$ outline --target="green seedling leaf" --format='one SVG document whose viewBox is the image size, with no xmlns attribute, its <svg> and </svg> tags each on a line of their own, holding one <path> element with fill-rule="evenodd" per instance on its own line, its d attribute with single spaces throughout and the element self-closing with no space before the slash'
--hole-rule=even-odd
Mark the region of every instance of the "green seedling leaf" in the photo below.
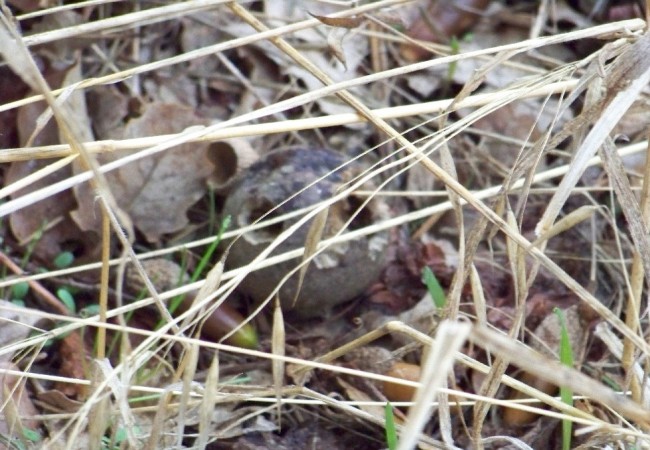
<svg viewBox="0 0 650 450">
<path fill-rule="evenodd" d="M 424 283 L 427 287 L 429 293 L 432 298 L 435 305 L 439 309 L 443 309 L 446 304 L 446 296 L 439 282 L 433 273 L 430 268 L 425 266 L 422 272 L 422 279 Z"/>
<path fill-rule="evenodd" d="M 227 216 L 223 219 L 215 240 L 210 245 L 206 251 L 202 256 L 201 259 L 197 265 L 190 278 L 190 282 L 195 282 L 200 278 L 211 259 L 211 258 L 222 239 L 223 233 L 229 228 L 231 221 L 231 216 Z M 180 295 L 170 300 L 168 308 L 170 314 L 174 314 L 184 299 L 184 295 Z M 156 326 L 156 330 L 162 325 L 162 321 Z M 176 281 L 180 283 L 181 279 Z"/>
<path fill-rule="evenodd" d="M 393 412 L 393 408 L 390 402 L 387 402 L 385 406 L 385 417 L 386 427 L 385 429 L 387 446 L 389 450 L 393 450 L 397 449 L 397 436 L 395 422 Z"/>
<path fill-rule="evenodd" d="M 123 442 L 125 442 L 128 436 L 125 428 L 120 427 L 117 431 L 115 435 L 115 444 L 119 445 Z"/>
<path fill-rule="evenodd" d="M 79 316 L 82 318 L 86 318 L 97 315 L 100 313 L 100 306 L 97 304 L 94 304 L 86 306 L 79 311 Z"/>
<path fill-rule="evenodd" d="M 54 266 L 58 269 L 63 269 L 69 267 L 74 261 L 74 257 L 73 253 L 68 251 L 64 251 L 57 255 L 53 262 Z"/>
<path fill-rule="evenodd" d="M 11 290 L 12 292 L 12 299 L 19 300 L 24 300 L 29 290 L 29 284 L 26 282 L 21 282 L 12 286 Z"/>
<path fill-rule="evenodd" d="M 456 55 L 460 53 L 460 45 L 458 39 L 454 36 L 452 36 L 449 44 L 451 50 L 450 55 Z M 448 65 L 447 79 L 451 81 L 453 78 L 457 68 L 457 61 L 453 61 Z"/>
<path fill-rule="evenodd" d="M 555 307 L 553 311 L 558 317 L 561 326 L 560 347 L 560 360 L 562 364 L 568 367 L 573 367 L 574 362 L 572 349 L 567 329 L 564 315 L 562 310 L 556 307 Z M 563 418 L 562 425 L 563 436 L 562 443 L 562 450 L 568 450 L 571 448 L 572 426 L 572 421 Z M 570 406 L 573 406 L 573 394 L 571 389 L 564 387 L 560 387 L 560 395 L 562 402 Z"/>
<path fill-rule="evenodd" d="M 71 293 L 65 288 L 59 288 L 57 291 L 57 296 L 61 301 L 66 306 L 68 310 L 74 314 L 76 311 L 76 306 L 75 301 Z"/>
<path fill-rule="evenodd" d="M 231 221 L 231 216 L 226 216 L 223 220 L 220 227 L 216 238 L 210 245 L 202 257 L 197 266 L 191 277 L 191 281 L 193 282 L 197 281 L 204 271 L 212 256 L 222 239 L 223 233 L 229 228 Z"/>
<path fill-rule="evenodd" d="M 26 439 L 31 442 L 36 443 L 41 441 L 42 437 L 38 432 L 38 431 L 27 428 L 23 428 L 22 432 L 25 439 Z"/>
</svg>

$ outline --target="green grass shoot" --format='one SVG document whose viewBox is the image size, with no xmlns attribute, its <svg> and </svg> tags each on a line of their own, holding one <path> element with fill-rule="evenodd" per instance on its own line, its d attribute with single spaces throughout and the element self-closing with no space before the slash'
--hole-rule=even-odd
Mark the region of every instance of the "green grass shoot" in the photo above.
<svg viewBox="0 0 650 450">
<path fill-rule="evenodd" d="M 429 293 L 432 298 L 435 305 L 438 309 L 443 309 L 446 304 L 446 295 L 439 282 L 429 267 L 425 266 L 422 272 L 422 279 L 427 288 Z"/>
<path fill-rule="evenodd" d="M 559 318 L 561 328 L 560 345 L 560 360 L 562 364 L 568 367 L 573 367 L 574 363 L 573 354 L 564 316 L 562 310 L 556 307 L 553 311 Z M 572 426 L 572 421 L 567 419 L 562 419 L 562 450 L 568 450 L 571 448 Z M 560 387 L 560 397 L 562 402 L 570 406 L 573 406 L 573 394 L 572 390 L 566 387 Z"/>
<path fill-rule="evenodd" d="M 459 41 L 456 36 L 452 36 L 449 45 L 451 50 L 450 55 L 456 55 L 460 53 L 460 45 Z M 457 61 L 454 61 L 449 64 L 447 74 L 447 80 L 452 81 L 457 68 Z"/>
<path fill-rule="evenodd" d="M 393 450 L 397 449 L 397 445 L 398 443 L 395 423 L 393 411 L 393 408 L 390 402 L 387 402 L 385 406 L 385 419 L 386 425 L 385 429 L 387 446 L 389 450 Z"/>
<path fill-rule="evenodd" d="M 210 245 L 202 256 L 191 276 L 191 281 L 192 283 L 198 280 L 205 270 L 211 258 L 222 239 L 223 233 L 227 230 L 230 225 L 231 219 L 229 215 L 223 219 L 215 240 Z M 183 301 L 185 295 L 179 295 L 170 301 L 168 309 L 172 315 Z M 158 326 L 163 325 L 160 322 Z"/>
</svg>

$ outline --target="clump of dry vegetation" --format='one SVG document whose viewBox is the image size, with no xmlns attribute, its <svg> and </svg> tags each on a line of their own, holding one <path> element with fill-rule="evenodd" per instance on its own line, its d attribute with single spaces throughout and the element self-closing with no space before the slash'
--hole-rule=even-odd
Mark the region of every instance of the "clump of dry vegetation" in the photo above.
<svg viewBox="0 0 650 450">
<path fill-rule="evenodd" d="M 261 0 L 257 1 L 1 0 L 0 5 L 0 161 L 2 165 L 0 319 L 0 447 L 10 449 L 221 448 L 649 448 L 648 321 L 650 170 L 646 158 L 650 111 L 650 38 L 645 21 L 650 9 L 644 2 L 383 0 L 374 2 Z M 394 426 L 399 441 L 385 438 Z"/>
</svg>

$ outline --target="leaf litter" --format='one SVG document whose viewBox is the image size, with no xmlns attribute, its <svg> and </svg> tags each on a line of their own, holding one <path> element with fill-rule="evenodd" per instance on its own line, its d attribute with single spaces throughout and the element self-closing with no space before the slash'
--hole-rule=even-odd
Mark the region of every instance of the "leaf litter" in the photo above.
<svg viewBox="0 0 650 450">
<path fill-rule="evenodd" d="M 261 338 L 258 353 L 222 348 L 210 341 L 183 341 L 191 336 L 163 332 L 146 293 L 130 292 L 111 295 L 108 371 L 126 370 L 121 379 L 128 392 L 112 386 L 114 395 L 131 397 L 120 413 L 98 403 L 92 417 L 112 417 L 87 429 L 82 414 L 94 389 L 46 379 L 23 383 L 37 410 L 57 403 L 74 416 L 63 433 L 59 419 L 42 419 L 48 444 L 82 448 L 99 434 L 117 443 L 130 416 L 136 421 L 127 445 L 180 446 L 220 441 L 243 448 L 309 446 L 317 439 L 305 426 L 318 416 L 318 435 L 334 448 L 383 448 L 383 396 L 379 383 L 356 383 L 356 376 L 381 376 L 352 362 L 317 357 L 355 342 L 369 344 L 388 331 L 378 344 L 402 364 L 410 364 L 453 394 L 437 404 L 437 415 L 422 402 L 399 416 L 420 446 L 487 446 L 504 434 L 512 445 L 560 447 L 557 411 L 570 412 L 575 428 L 586 427 L 571 440 L 578 446 L 602 441 L 603 416 L 612 430 L 609 446 L 643 440 L 644 416 L 630 403 L 612 401 L 611 392 L 597 387 L 571 410 L 551 398 L 560 380 L 533 366 L 514 369 L 501 338 L 484 331 L 487 324 L 510 334 L 508 345 L 527 344 L 526 361 L 556 361 L 559 334 L 553 308 L 562 307 L 578 364 L 561 372 L 618 382 L 617 390 L 646 385 L 634 362 L 648 352 L 641 342 L 647 320 L 642 308 L 628 306 L 628 260 L 647 261 L 641 238 L 645 217 L 635 191 L 647 169 L 643 157 L 618 155 L 617 150 L 645 149 L 647 87 L 633 84 L 647 75 L 647 66 L 632 62 L 647 50 L 637 22 L 613 23 L 612 16 L 635 17 L 640 10 L 609 5 L 598 11 L 566 1 L 550 12 L 545 1 L 513 7 L 505 2 L 386 1 L 349 10 L 326 2 L 310 1 L 297 8 L 266 0 L 256 10 L 265 27 L 297 27 L 278 46 L 256 36 L 244 6 L 194 12 L 195 0 L 163 22 L 138 22 L 139 12 L 117 2 L 81 5 L 81 9 L 20 20 L 25 35 L 55 33 L 86 21 L 107 18 L 106 33 L 82 39 L 48 38 L 48 44 L 30 48 L 52 87 L 64 87 L 62 98 L 83 142 L 104 141 L 94 156 L 103 167 L 146 151 L 151 138 L 210 126 L 305 93 L 306 100 L 257 120 L 269 130 L 247 140 L 255 149 L 240 152 L 235 144 L 183 143 L 105 173 L 116 203 L 137 231 L 131 244 L 144 257 L 163 256 L 192 272 L 231 195 L 231 180 L 246 178 L 253 159 L 279 149 L 332 147 L 350 159 L 361 158 L 373 182 L 346 192 L 346 215 L 355 209 L 361 220 L 349 222 L 357 240 L 392 227 L 383 273 L 353 301 L 331 308 L 341 286 L 319 287 L 320 309 L 299 320 L 264 307 L 236 286 L 241 268 L 229 266 L 228 245 L 261 232 L 231 229 L 212 264 L 224 258 L 228 269 L 201 302 L 222 302 L 250 317 Z M 11 214 L 2 238 L 10 256 L 50 287 L 67 280 L 36 273 L 51 268 L 60 253 L 72 250 L 75 260 L 64 276 L 80 279 L 85 262 L 98 260 L 102 214 L 94 190 L 85 182 Z M 3 149 L 19 148 L 28 160 L 11 162 L 3 168 L 3 183 L 15 201 L 86 170 L 78 161 L 57 168 L 37 152 L 65 141 L 39 104 L 29 101 L 18 110 L 11 104 L 31 94 L 9 73 L 0 72 L 0 83 L 10 78 L 21 94 L 14 97 L 2 89 Z M 361 122 L 343 126 L 316 125 L 284 134 L 283 125 L 297 119 L 324 119 L 354 110 L 351 93 L 372 111 L 362 113 L 379 125 L 374 109 L 456 98 L 442 119 L 416 112 L 389 123 L 424 152 L 407 156 L 381 132 Z M 58 317 L 63 322 L 46 335 L 57 337 L 33 366 L 14 359 L 10 370 L 90 380 L 95 331 L 67 333 L 77 319 Z M 345 235 L 326 231 L 316 216 L 307 233 L 282 251 L 303 248 L 304 256 L 275 254 L 244 269 L 255 272 L 267 264 L 293 275 L 300 292 L 310 292 L 307 260 L 329 247 L 346 246 Z M 626 338 L 624 356 L 592 343 L 590 336 L 595 322 L 606 323 L 582 299 L 598 299 L 611 310 L 595 309 Z M 336 96 L 308 97 L 327 81 L 346 84 L 363 76 L 420 61 L 431 66 L 422 71 L 378 76 L 374 83 L 357 85 Z M 453 343 L 462 356 L 445 354 L 440 346 L 454 324 L 443 319 L 462 317 L 472 322 L 471 346 L 457 336 Z M 427 266 L 452 298 L 449 308 L 435 309 L 420 278 Z M 274 239 L 282 221 L 279 211 L 254 210 L 247 227 L 258 227 Z M 532 99 L 498 97 L 512 86 L 529 89 L 567 81 L 577 83 Z M 601 80 L 609 89 L 598 113 L 575 102 L 585 85 L 588 98 Z M 395 221 L 380 229 L 387 217 L 369 221 L 362 206 L 368 197 L 384 202 Z M 468 206 L 494 196 L 494 211 L 504 220 L 499 231 Z M 167 58 L 200 51 L 221 41 L 238 43 L 218 55 L 207 53 L 178 64 Z M 607 143 L 602 152 L 605 169 L 586 167 L 599 144 L 586 149 L 585 138 Z M 78 311 L 97 303 L 95 289 L 71 293 Z M 495 93 L 488 103 L 456 111 L 455 103 L 481 93 Z M 335 393 L 330 406 L 300 405 L 288 408 L 298 391 L 300 400 L 323 401 L 322 393 Z M 518 402 L 532 398 L 546 404 L 521 420 Z M 306 380 L 300 363 L 291 357 L 327 363 Z M 15 12 L 27 13 L 50 5 L 8 0 Z M 155 336 L 146 364 L 141 353 L 128 354 L 148 337 Z M 27 315 L 49 311 L 29 292 Z M 33 345 L 24 334 L 2 346 L 43 345 L 45 334 Z M 135 13 L 119 33 L 111 32 L 114 20 L 127 13 Z M 454 367 L 447 380 L 434 378 L 436 364 Z M 79 83 L 95 83 L 108 73 L 116 73 L 111 83 L 79 89 Z M 560 36 L 557 26 L 586 29 L 546 42 L 545 36 Z M 139 148 L 114 150 L 111 145 L 141 138 Z M 167 285 L 159 294 L 173 298 L 185 283 Z M 614 321 L 622 308 L 639 315 L 638 320 Z M 602 136 L 587 135 L 593 123 L 608 125 Z M 122 70 L 154 64 L 136 75 L 120 76 Z M 185 330 L 194 329 L 196 318 L 179 316 Z M 480 392 L 490 395 L 481 403 L 470 403 L 469 396 Z M 568 173 L 565 191 L 557 191 L 557 177 Z M 629 422 L 607 412 L 599 401 L 628 417 Z M 219 401 L 196 403 L 208 390 Z M 444 167 L 434 178 L 429 157 Z M 361 424 L 368 433 L 363 439 L 351 431 Z M 517 191 L 512 184 L 523 175 L 525 191 Z M 469 191 L 449 190 L 456 178 Z M 557 264 L 535 263 L 540 252 Z M 541 217 L 540 229 L 549 230 L 539 239 L 534 231 Z M 357 366 L 354 377 L 335 374 Z M 28 406 L 20 407 L 18 415 L 34 415 Z M 142 401 L 142 389 L 156 394 Z M 353 267 L 348 280 L 360 282 Z M 344 398 L 363 403 L 357 410 Z M 488 409 L 505 422 L 490 420 Z M 23 422 L 23 431 L 40 425 Z M 180 400 L 182 415 L 171 404 Z M 613 95 L 628 91 L 624 101 Z M 291 389 L 287 378 L 301 385 Z M 5 43 L 4 58 L 12 60 Z"/>
</svg>

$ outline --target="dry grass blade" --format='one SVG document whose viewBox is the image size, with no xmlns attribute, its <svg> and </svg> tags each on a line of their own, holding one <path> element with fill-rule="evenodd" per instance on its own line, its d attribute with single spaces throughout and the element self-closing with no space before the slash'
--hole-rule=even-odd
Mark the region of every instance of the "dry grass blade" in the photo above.
<svg viewBox="0 0 650 450">
<path fill-rule="evenodd" d="M 294 296 L 293 305 L 297 302 L 311 259 L 318 251 L 319 245 L 326 227 L 329 210 L 329 207 L 326 207 L 315 216 L 306 236 L 305 241 L 304 252 L 298 276 L 298 283 L 296 288 L 296 292 Z"/>
<path fill-rule="evenodd" d="M 644 275 L 643 260 L 639 254 L 639 249 L 634 252 L 632 265 L 630 272 L 630 291 L 626 307 L 626 322 L 631 330 L 640 330 L 641 328 L 639 321 L 644 280 Z M 632 398 L 639 403 L 646 398 L 646 407 L 648 404 L 647 395 L 642 395 L 640 384 L 643 384 L 642 377 L 638 376 L 631 376 L 631 372 L 636 363 L 635 348 L 629 340 L 625 340 L 622 358 L 623 367 L 625 368 L 631 383 Z M 647 158 L 644 168 L 642 189 L 640 199 L 641 219 L 647 228 L 650 223 L 650 158 Z"/>
<path fill-rule="evenodd" d="M 182 359 L 180 365 L 182 369 L 182 391 L 179 401 L 179 405 L 177 425 L 177 437 L 176 444 L 177 448 L 181 448 L 184 435 L 186 415 L 189 407 L 190 394 L 194 391 L 193 386 L 198 362 L 200 345 L 191 345 L 188 349 Z"/>
<path fill-rule="evenodd" d="M 365 118 L 355 113 L 342 113 L 338 114 L 300 119 L 293 119 L 274 122 L 229 127 L 208 132 L 201 136 L 191 138 L 184 136 L 187 142 L 217 141 L 232 138 L 257 136 L 347 125 L 363 122 Z M 436 101 L 382 108 L 372 110 L 373 114 L 382 119 L 393 119 L 428 114 L 432 114 L 459 109 L 483 106 L 504 95 L 502 90 L 498 95 L 491 93 L 479 93 L 458 102 L 454 99 Z M 83 143 L 90 153 L 99 153 L 131 149 L 142 149 L 157 145 L 179 137 L 184 133 L 127 139 L 98 140 Z M 72 155 L 70 146 L 66 144 L 9 149 L 0 149 L 0 162 L 7 162 L 24 160 L 57 158 Z M 577 84 L 575 80 L 552 82 L 533 89 L 515 87 L 505 90 L 514 94 L 519 98 L 535 98 L 563 92 L 571 89 Z"/>
<path fill-rule="evenodd" d="M 286 338 L 284 324 L 284 319 L 279 299 L 276 296 L 276 300 L 273 315 L 272 348 L 273 359 L 272 366 L 272 374 L 276 393 L 277 407 L 277 419 L 278 427 L 281 428 L 282 418 L 282 388 L 284 384 L 285 367 L 285 363 L 282 359 L 285 355 L 285 340 Z"/>
<path fill-rule="evenodd" d="M 25 392 L 79 384 L 76 409 L 67 415 L 40 414 L 49 441 L 72 449 L 88 437 L 90 448 L 173 448 L 219 445 L 250 446 L 261 436 L 268 446 L 286 446 L 287 442 L 347 446 L 348 428 L 381 447 L 384 419 L 365 408 L 377 407 L 385 382 L 417 389 L 404 426 L 398 423 L 402 448 L 453 448 L 457 446 L 538 448 L 522 430 L 503 429 L 506 408 L 530 411 L 539 425 L 567 419 L 579 427 L 575 440 L 584 446 L 646 445 L 648 381 L 642 367 L 650 353 L 642 307 L 650 277 L 650 248 L 647 240 L 650 182 L 646 178 L 638 201 L 634 177 L 650 168 L 620 163 L 623 156 L 648 151 L 643 135 L 613 127 L 624 112 L 620 128 L 646 96 L 650 74 L 650 34 L 643 19 L 597 24 L 597 15 L 571 14 L 593 22 L 566 33 L 553 34 L 549 0 L 525 9 L 527 22 L 505 10 L 498 20 L 500 30 L 518 27 L 517 39 L 499 34 L 492 43 L 477 33 L 473 40 L 427 43 L 412 33 L 406 19 L 413 0 L 382 0 L 357 4 L 310 0 L 303 15 L 280 0 L 257 2 L 191 0 L 154 4 L 108 0 L 89 0 L 28 13 L 13 24 L 8 12 L 24 2 L 10 0 L 0 12 L 0 52 L 8 72 L 25 90 L 0 102 L 0 118 L 22 124 L 23 107 L 44 99 L 51 110 L 34 112 L 16 138 L 1 134 L 0 162 L 13 167 L 43 158 L 62 158 L 22 178 L 13 173 L 0 188 L 0 217 L 7 220 L 90 185 L 101 205 L 103 238 L 100 262 L 40 273 L 44 261 L 22 255 L 36 232 L 0 236 L 10 247 L 2 258 L 29 261 L 0 282 L 0 289 L 12 296 L 28 280 L 32 289 L 25 301 L 31 307 L 52 285 L 78 288 L 83 309 L 100 313 L 84 317 L 58 305 L 54 315 L 37 305 L 32 314 L 58 326 L 30 325 L 37 334 L 0 345 L 0 358 L 20 362 L 0 372 L 35 382 Z M 234 262 L 234 247 L 211 246 L 197 267 L 217 261 L 205 280 L 164 287 L 159 295 L 138 260 L 160 256 L 193 270 L 220 218 L 238 213 L 222 206 L 233 198 L 225 185 L 206 194 L 185 213 L 191 225 L 179 235 L 161 235 L 155 242 L 117 208 L 104 174 L 127 166 L 153 164 L 177 145 L 218 141 L 246 136 L 260 156 L 282 147 L 329 148 L 342 158 L 338 169 L 364 163 L 344 174 L 342 187 L 297 210 L 294 200 L 303 193 L 291 185 L 283 203 L 256 207 L 250 220 L 218 236 L 226 241 L 265 236 L 247 263 Z M 310 287 L 314 259 L 332 250 L 348 254 L 351 245 L 376 233 L 390 237 L 384 274 L 357 300 L 322 309 L 323 317 L 305 320 L 280 308 L 295 292 L 278 295 L 285 282 L 296 287 L 294 301 Z M 545 338 L 528 333 L 551 303 L 575 309 L 600 322 L 596 334 L 606 344 L 580 350 L 589 355 L 580 373 L 530 349 Z M 118 102 L 120 127 L 140 115 L 150 101 L 174 101 L 196 112 L 201 125 L 130 134 L 128 139 L 96 118 L 105 112 L 94 104 Z M 238 324 L 259 325 L 260 351 L 222 344 L 226 338 L 207 336 L 208 314 L 227 304 L 248 317 Z M 392 361 L 402 356 L 423 364 L 420 383 L 360 369 L 350 350 L 369 344 L 384 346 Z M 41 370 L 58 351 L 57 341 L 70 332 L 87 338 L 83 349 L 99 348 L 90 373 Z M 432 268 L 445 289 L 448 308 L 399 310 L 417 301 L 422 267 Z M 592 409 L 565 404 L 528 377 L 505 369 L 516 364 L 551 386 L 568 386 Z M 132 260 L 152 295 L 141 299 L 121 287 L 120 272 Z M 248 295 L 245 285 L 265 270 L 281 273 L 259 299 Z M 59 45 L 71 51 L 73 63 L 58 79 L 49 72 Z M 594 182 L 575 188 L 587 166 L 606 166 Z M 5 394 L 7 419 L 21 429 L 19 405 Z M 597 381 L 610 375 L 622 389 L 631 381 L 632 400 Z M 194 298 L 170 315 L 164 301 L 191 292 Z M 394 218 L 368 219 L 367 211 L 380 200 Z M 405 58 L 407 44 L 432 53 L 419 63 Z M 616 149 L 608 136 L 626 133 L 634 144 Z M 101 281 L 85 286 L 80 276 L 101 267 Z M 55 120 L 62 130 L 58 139 L 40 139 Z M 435 214 L 441 219 L 434 227 L 423 224 L 414 240 L 411 230 Z M 588 245 L 566 251 L 563 242 L 577 236 Z M 223 149 L 211 144 L 208 164 L 216 166 Z M 46 233 L 67 219 L 67 210 L 43 226 Z M 587 290 L 586 266 L 599 283 L 597 290 Z M 309 415 L 333 422 L 333 428 L 313 426 Z M 495 26 L 493 15 L 480 16 L 481 27 Z M 19 308 L 2 303 L 0 320 Z M 520 120 L 521 104 L 531 109 L 530 122 Z M 598 374 L 590 372 L 592 354 L 598 353 Z M 309 186 L 335 178 L 334 170 Z M 487 423 L 488 411 L 504 420 Z M 501 124 L 514 125 L 518 132 L 502 131 Z M 322 377 L 300 377 L 315 368 Z M 536 240 L 532 228 L 543 213 Z M 119 150 L 123 156 L 100 166 Z M 116 285 L 109 293 L 109 268 Z M 576 10 L 578 1 L 559 6 Z M 410 183 L 414 171 L 423 184 Z"/>
<path fill-rule="evenodd" d="M 212 416 L 217 400 L 219 380 L 219 354 L 215 353 L 212 360 L 205 383 L 205 388 L 203 394 L 203 398 L 201 402 L 200 409 L 199 435 L 197 441 L 197 448 L 204 448 L 208 443 L 211 420 Z"/>
<path fill-rule="evenodd" d="M 562 233 L 574 227 L 578 224 L 592 217 L 595 212 L 600 209 L 598 206 L 585 205 L 580 207 L 566 215 L 560 220 L 552 225 L 553 226 L 537 238 L 532 245 L 537 246 Z"/>
<path fill-rule="evenodd" d="M 456 351 L 462 346 L 470 331 L 471 327 L 470 323 L 464 323 L 445 321 L 440 324 L 433 343 L 427 350 L 426 361 L 422 374 L 421 382 L 414 399 L 414 405 L 409 411 L 406 423 L 400 434 L 398 450 L 405 450 L 413 448 L 417 445 L 419 435 L 430 415 L 430 405 L 437 393 L 439 388 L 443 386 L 448 374 L 454 363 Z"/>
<path fill-rule="evenodd" d="M 153 23 L 175 18 L 180 14 L 184 15 L 190 12 L 197 12 L 212 8 L 216 5 L 228 0 L 190 0 L 179 3 L 139 11 L 132 13 L 79 25 L 59 30 L 55 30 L 24 37 L 23 42 L 28 46 L 33 46 L 84 35 L 91 33 L 120 31 L 133 27 L 141 26 L 143 22 Z"/>
<path fill-rule="evenodd" d="M 233 39 L 176 56 L 137 66 L 131 69 L 121 71 L 117 73 L 90 79 L 78 86 L 79 89 L 118 82 L 133 76 L 173 65 L 190 61 L 216 53 L 243 46 L 256 42 L 313 27 L 321 23 L 316 19 L 310 19 L 261 33 L 257 33 L 245 38 Z M 373 3 L 346 10 L 331 16 L 344 17 L 375 10 L 396 4 L 405 3 L 411 0 L 383 0 Z M 37 95 L 0 106 L 0 112 L 45 99 L 42 95 Z M 626 21 L 623 26 L 631 30 L 637 29 L 641 24 L 637 21 Z M 63 92 L 65 88 L 51 91 L 55 96 Z M 611 27 L 606 27 L 598 30 L 598 34 L 607 30 L 611 31 Z"/>
<path fill-rule="evenodd" d="M 524 250 L 516 244 L 513 240 L 508 238 L 506 242 L 507 254 L 513 276 L 515 296 L 515 310 L 512 324 L 508 332 L 509 338 L 516 339 L 524 322 L 525 308 L 525 301 L 528 295 L 526 275 L 525 254 Z M 479 393 L 484 396 L 490 398 L 495 397 L 504 375 L 509 364 L 509 360 L 502 355 L 496 355 L 489 372 L 481 385 Z M 477 442 L 478 448 L 481 448 L 481 434 L 484 421 L 491 406 L 489 402 L 478 402 L 475 406 L 473 412 L 474 423 L 473 428 L 473 437 Z M 512 210 L 507 210 L 507 220 L 511 227 L 517 228 L 516 219 Z"/>
<path fill-rule="evenodd" d="M 645 33 L 613 62 L 612 67 L 605 80 L 608 91 L 600 106 L 601 112 L 593 127 L 577 151 L 569 171 L 558 187 L 536 229 L 538 235 L 542 234 L 551 227 L 574 186 L 585 169 L 588 159 L 593 156 L 609 135 L 619 119 L 639 96 L 641 92 L 650 82 L 650 33 Z"/>
</svg>

